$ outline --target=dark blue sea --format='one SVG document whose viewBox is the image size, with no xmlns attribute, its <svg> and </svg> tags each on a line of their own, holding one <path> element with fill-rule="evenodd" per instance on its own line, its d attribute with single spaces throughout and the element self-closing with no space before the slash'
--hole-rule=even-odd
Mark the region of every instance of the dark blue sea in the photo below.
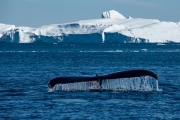
<svg viewBox="0 0 180 120">
<path fill-rule="evenodd" d="M 15 120 L 24 119 L 74 119 L 102 120 L 137 119 L 180 119 L 180 44 L 171 43 L 167 44 L 97 44 L 58 44 L 42 43 L 24 44 L 0 43 L 0 119 L 11 119 Z M 50 91 L 47 84 L 53 78 L 61 76 L 94 76 L 95 74 L 104 75 L 119 71 L 133 70 L 136 69 L 143 69 L 153 71 L 158 75 L 159 91 L 153 90 L 123 90 L 115 91 L 117 90 L 75 91 Z"/>
</svg>

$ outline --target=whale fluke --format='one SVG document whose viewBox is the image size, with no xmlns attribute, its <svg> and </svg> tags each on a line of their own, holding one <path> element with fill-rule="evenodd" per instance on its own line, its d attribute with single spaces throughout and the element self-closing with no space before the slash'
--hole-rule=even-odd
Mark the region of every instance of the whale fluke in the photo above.
<svg viewBox="0 0 180 120">
<path fill-rule="evenodd" d="M 62 77 L 58 77 L 53 79 L 49 81 L 48 86 L 49 88 L 53 88 L 56 84 L 62 84 L 73 83 L 82 82 L 95 81 L 99 81 L 100 86 L 101 85 L 103 80 L 107 80 L 107 79 L 111 80 L 112 79 L 125 78 L 140 77 L 145 76 L 149 76 L 157 80 L 158 80 L 158 76 L 153 72 L 148 70 L 128 70 L 130 71 L 126 71 L 118 72 L 106 75 L 98 76 L 98 75 L 90 77 L 84 76 L 76 76 Z"/>
</svg>

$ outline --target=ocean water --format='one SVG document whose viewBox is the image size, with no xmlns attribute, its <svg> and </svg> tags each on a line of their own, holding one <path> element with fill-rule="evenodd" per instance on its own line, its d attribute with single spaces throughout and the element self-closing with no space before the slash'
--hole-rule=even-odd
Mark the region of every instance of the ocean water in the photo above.
<svg viewBox="0 0 180 120">
<path fill-rule="evenodd" d="M 180 44 L 98 44 L 51 44 L 45 43 L 23 44 L 18 44 L 0 43 L 0 119 L 61 119 L 94 119 L 92 120 L 109 119 L 117 120 L 122 119 L 180 119 Z M 114 90 L 79 91 L 50 91 L 47 85 L 50 79 L 60 76 L 81 76 L 85 75 L 92 76 L 96 74 L 101 75 L 109 74 L 114 72 L 128 70 L 132 70 L 135 69 L 145 69 L 155 72 L 159 77 L 159 91 L 153 90 Z"/>
</svg>

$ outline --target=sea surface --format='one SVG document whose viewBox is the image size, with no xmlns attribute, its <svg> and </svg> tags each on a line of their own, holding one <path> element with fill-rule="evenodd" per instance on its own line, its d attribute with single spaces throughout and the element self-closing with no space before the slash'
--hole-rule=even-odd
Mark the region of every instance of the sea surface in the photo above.
<svg viewBox="0 0 180 120">
<path fill-rule="evenodd" d="M 24 119 L 74 119 L 104 120 L 135 119 L 180 119 L 180 44 L 171 43 L 167 44 L 88 44 L 56 44 L 44 43 L 22 44 L 0 43 L 0 119 L 11 119 L 15 120 Z M 48 82 L 53 78 L 61 76 L 94 76 L 95 74 L 102 75 L 108 74 L 119 71 L 133 70 L 136 69 L 144 69 L 152 71 L 158 75 L 159 91 L 153 90 L 148 91 L 144 90 L 123 90 L 115 91 L 117 90 L 75 91 L 50 91 L 47 85 Z"/>
</svg>

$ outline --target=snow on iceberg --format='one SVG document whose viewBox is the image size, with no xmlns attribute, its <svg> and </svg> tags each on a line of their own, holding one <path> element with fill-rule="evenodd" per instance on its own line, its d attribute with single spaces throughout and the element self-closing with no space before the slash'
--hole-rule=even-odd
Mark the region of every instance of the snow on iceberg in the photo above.
<svg viewBox="0 0 180 120">
<path fill-rule="evenodd" d="M 20 27 L 16 27 L 13 25 L 0 24 L 0 42 L 6 42 L 23 43 L 46 42 L 53 43 L 57 42 L 61 42 L 68 43 L 68 42 L 75 43 L 161 43 L 176 42 L 180 42 L 180 22 L 177 23 L 173 22 L 160 21 L 156 19 L 147 19 L 137 18 L 125 17 L 118 12 L 114 10 L 110 10 L 102 13 L 102 18 L 98 19 L 88 20 L 83 20 L 75 22 L 60 24 L 55 24 L 43 26 L 38 28 Z"/>
<path fill-rule="evenodd" d="M 106 11 L 102 13 L 102 18 L 106 18 L 107 20 L 107 18 L 114 19 L 125 19 L 125 17 L 121 14 L 118 12 L 114 10 L 109 10 L 111 11 Z"/>
</svg>

